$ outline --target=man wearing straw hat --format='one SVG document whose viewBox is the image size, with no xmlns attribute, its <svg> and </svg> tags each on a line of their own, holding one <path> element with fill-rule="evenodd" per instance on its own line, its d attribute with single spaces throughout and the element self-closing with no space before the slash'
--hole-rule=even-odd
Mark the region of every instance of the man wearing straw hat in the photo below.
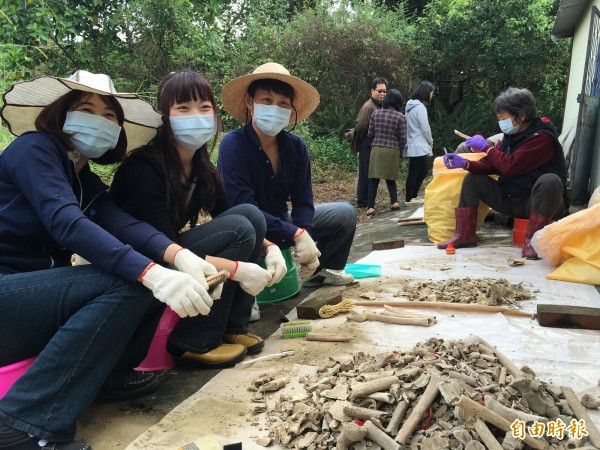
<svg viewBox="0 0 600 450">
<path fill-rule="evenodd" d="M 222 177 L 225 193 L 232 204 L 250 203 L 258 206 L 264 214 L 267 222 L 267 239 L 283 248 L 295 247 L 295 257 L 300 266 L 303 279 L 313 274 L 303 285 L 307 287 L 317 287 L 324 284 L 343 285 L 353 282 L 353 277 L 343 271 L 351 248 L 356 226 L 356 210 L 345 201 L 314 205 L 309 154 L 302 138 L 283 129 L 290 124 L 294 125 L 309 116 L 318 106 L 320 100 L 318 91 L 310 84 L 290 74 L 286 68 L 276 63 L 267 63 L 256 68 L 252 74 L 241 76 L 225 84 L 222 93 L 223 107 L 231 116 L 244 123 L 244 127 L 227 134 L 220 144 L 218 167 Z M 292 209 L 288 212 L 288 199 Z"/>
</svg>

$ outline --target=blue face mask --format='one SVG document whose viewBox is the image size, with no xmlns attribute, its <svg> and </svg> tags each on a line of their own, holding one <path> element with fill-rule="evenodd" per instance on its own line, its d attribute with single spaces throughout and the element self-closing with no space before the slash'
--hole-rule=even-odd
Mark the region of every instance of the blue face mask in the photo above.
<svg viewBox="0 0 600 450">
<path fill-rule="evenodd" d="M 92 159 L 98 158 L 105 154 L 108 150 L 115 148 L 118 142 L 122 127 L 108 119 L 99 115 L 78 111 L 67 111 L 66 118 L 63 128 L 63 132 L 69 135 L 69 142 L 82 154 Z"/>
<path fill-rule="evenodd" d="M 207 114 L 203 115 L 169 116 L 170 124 L 173 131 L 176 142 L 186 148 L 194 151 L 198 149 L 208 142 L 216 133 L 216 115 L 212 114 Z"/>
<path fill-rule="evenodd" d="M 509 118 L 498 121 L 499 126 L 502 132 L 509 135 L 512 134 L 516 134 L 518 130 L 518 126 L 514 126 L 511 118 Z"/>
<path fill-rule="evenodd" d="M 261 131 L 267 135 L 271 136 L 275 136 L 285 128 L 289 123 L 291 115 L 291 109 L 282 108 L 275 105 L 254 104 L 254 116 L 253 120 Z"/>
</svg>

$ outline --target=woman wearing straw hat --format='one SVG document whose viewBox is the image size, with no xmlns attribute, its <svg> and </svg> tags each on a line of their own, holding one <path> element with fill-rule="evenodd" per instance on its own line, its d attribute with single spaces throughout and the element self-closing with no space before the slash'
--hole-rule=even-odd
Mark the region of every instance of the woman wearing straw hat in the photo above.
<svg viewBox="0 0 600 450">
<path fill-rule="evenodd" d="M 295 258 L 300 265 L 302 277 L 314 274 L 303 286 L 316 287 L 324 284 L 343 285 L 353 281 L 353 277 L 343 271 L 349 254 L 356 226 L 356 212 L 346 201 L 314 205 L 309 154 L 302 138 L 283 129 L 290 124 L 294 124 L 308 117 L 318 106 L 320 100 L 318 91 L 305 81 L 291 75 L 285 67 L 276 63 L 267 63 L 256 68 L 252 74 L 241 76 L 227 83 L 222 90 L 222 106 L 234 118 L 246 124 L 243 128 L 227 133 L 220 145 L 218 165 L 226 195 L 231 204 L 251 203 L 258 206 L 264 214 L 267 224 L 267 238 L 282 248 L 295 247 Z M 288 211 L 287 200 L 293 207 Z"/>
<path fill-rule="evenodd" d="M 118 94 L 108 76 L 80 71 L 68 78 L 43 77 L 13 85 L 4 95 L 4 106 L 0 113 L 12 133 L 19 137 L 0 154 L 0 358 L 1 367 L 38 355 L 36 361 L 12 386 L 0 401 L 0 449 L 90 449 L 89 445 L 73 441 L 78 418 L 100 392 L 107 398 L 120 399 L 132 398 L 153 391 L 159 382 L 155 374 L 132 371 L 145 356 L 164 307 L 157 299 L 167 304 L 182 317 L 208 313 L 213 303 L 204 276 L 217 271 L 212 265 L 179 246 L 154 228 L 127 215 L 112 202 L 105 184 L 89 169 L 88 160 L 103 164 L 120 162 L 127 149 L 142 145 L 154 136 L 161 121 L 160 115 L 149 104 L 132 94 Z M 74 251 L 93 264 L 74 267 L 69 262 Z M 152 260 L 176 265 L 178 271 L 165 268 Z"/>
<path fill-rule="evenodd" d="M 138 219 L 153 225 L 172 239 L 214 264 L 219 269 L 231 272 L 231 281 L 226 282 L 220 299 L 213 306 L 209 315 L 180 320 L 170 334 L 167 347 L 179 366 L 215 368 L 232 366 L 247 354 L 259 353 L 264 346 L 264 340 L 247 330 L 255 295 L 282 278 L 286 273 L 285 261 L 278 247 L 264 240 L 266 228 L 264 217 L 254 205 L 240 205 L 230 208 L 223 192 L 218 172 L 211 163 L 207 144 L 217 133 L 218 109 L 211 86 L 205 78 L 190 69 L 168 74 L 160 85 L 157 96 L 158 106 L 163 115 L 163 122 L 156 137 L 150 144 L 131 153 L 116 172 L 110 191 L 118 205 Z M 266 248 L 267 271 L 256 264 L 262 249 Z M 211 215 L 212 220 L 196 226 L 200 212 Z M 180 232 L 188 222 L 193 225 L 188 231 Z"/>
</svg>

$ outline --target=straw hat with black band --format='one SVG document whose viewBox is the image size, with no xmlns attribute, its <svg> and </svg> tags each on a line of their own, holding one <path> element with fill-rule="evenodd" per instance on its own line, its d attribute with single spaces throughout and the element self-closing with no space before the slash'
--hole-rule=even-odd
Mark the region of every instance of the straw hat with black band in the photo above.
<svg viewBox="0 0 600 450">
<path fill-rule="evenodd" d="M 223 107 L 227 113 L 239 121 L 245 123 L 247 119 L 246 109 L 247 109 L 244 99 L 249 87 L 252 82 L 262 79 L 275 79 L 289 84 L 294 89 L 294 98 L 292 103 L 293 109 L 297 112 L 291 114 L 289 123 L 299 122 L 308 117 L 311 113 L 315 111 L 320 101 L 320 96 L 317 90 L 313 86 L 297 77 L 292 76 L 286 68 L 279 63 L 269 62 L 258 67 L 250 74 L 241 76 L 232 80 L 225 85 L 222 90 L 221 99 Z"/>
<path fill-rule="evenodd" d="M 28 131 L 35 131 L 35 122 L 40 112 L 47 106 L 72 90 L 78 90 L 103 95 L 111 95 L 115 97 L 123 109 L 125 120 L 123 124 L 126 133 L 128 145 L 128 151 L 146 144 L 156 135 L 157 129 L 162 123 L 161 116 L 150 103 L 146 102 L 133 93 L 120 93 L 116 91 L 111 79 L 107 75 L 91 73 L 83 70 L 79 70 L 68 78 L 45 76 L 26 81 L 14 83 L 3 95 L 4 105 L 0 111 L 0 115 L 6 122 L 11 133 L 18 136 Z"/>
</svg>

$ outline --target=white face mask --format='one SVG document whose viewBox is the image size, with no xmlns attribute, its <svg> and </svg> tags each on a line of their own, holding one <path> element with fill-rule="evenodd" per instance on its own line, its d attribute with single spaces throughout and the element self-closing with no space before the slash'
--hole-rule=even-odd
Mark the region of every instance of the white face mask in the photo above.
<svg viewBox="0 0 600 450">
<path fill-rule="evenodd" d="M 254 115 L 253 120 L 261 131 L 267 135 L 271 136 L 275 136 L 285 128 L 289 123 L 291 115 L 291 109 L 282 108 L 275 105 L 254 104 Z"/>
<path fill-rule="evenodd" d="M 179 116 L 170 116 L 169 118 L 171 127 L 173 131 L 176 142 L 187 149 L 194 150 L 198 149 L 208 142 L 216 133 L 216 114 L 197 115 Z"/>
<path fill-rule="evenodd" d="M 84 155 L 92 159 L 98 158 L 105 154 L 108 150 L 115 148 L 118 142 L 122 127 L 108 119 L 104 117 L 97 115 L 79 111 L 67 111 L 66 118 L 63 128 L 63 132 L 69 135 L 69 140 L 72 145 Z"/>
<path fill-rule="evenodd" d="M 516 134 L 518 130 L 518 126 L 514 126 L 511 118 L 509 118 L 498 121 L 499 126 L 501 130 L 504 134 Z"/>
</svg>

